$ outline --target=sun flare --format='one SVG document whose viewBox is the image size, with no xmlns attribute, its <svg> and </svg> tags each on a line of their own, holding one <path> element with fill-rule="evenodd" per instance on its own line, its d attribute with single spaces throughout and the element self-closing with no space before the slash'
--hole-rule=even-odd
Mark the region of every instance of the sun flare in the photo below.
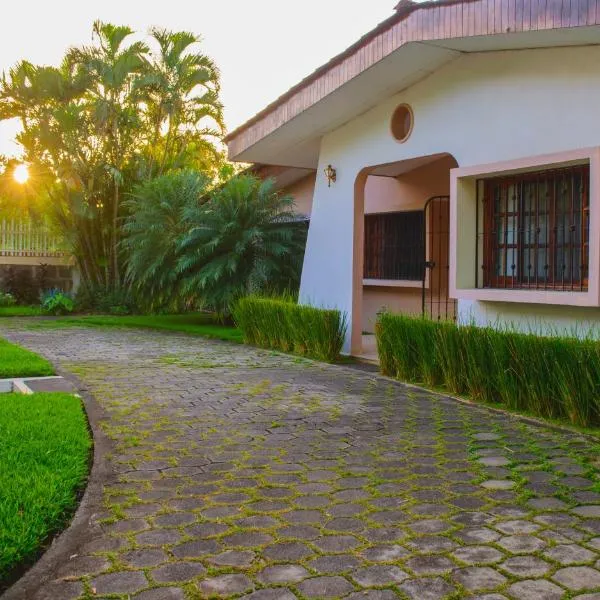
<svg viewBox="0 0 600 600">
<path fill-rule="evenodd" d="M 27 165 L 23 164 L 18 164 L 20 165 L 16 166 L 13 172 L 13 176 L 16 182 L 20 184 L 24 184 L 28 181 L 29 177 L 29 171 Z"/>
</svg>

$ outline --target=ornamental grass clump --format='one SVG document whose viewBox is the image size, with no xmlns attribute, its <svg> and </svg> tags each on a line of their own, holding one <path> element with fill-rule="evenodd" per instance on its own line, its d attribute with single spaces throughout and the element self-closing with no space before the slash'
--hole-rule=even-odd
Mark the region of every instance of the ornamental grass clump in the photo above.
<svg viewBox="0 0 600 600">
<path fill-rule="evenodd" d="M 287 298 L 266 298 L 250 296 L 241 299 L 235 307 L 234 316 L 237 326 L 242 330 L 245 342 L 262 347 L 276 349 L 330 362 L 338 360 L 343 344 L 347 326 L 345 316 L 339 310 L 323 309 L 300 305 Z"/>
<path fill-rule="evenodd" d="M 593 339 L 580 339 L 574 336 L 543 336 L 511 330 L 432 321 L 427 319 L 385 313 L 380 315 L 376 330 L 381 369 L 383 373 L 403 380 L 435 387 L 442 387 L 455 394 L 468 396 L 478 401 L 500 404 L 508 409 L 531 413 L 542 417 L 568 421 L 578 426 L 593 427 L 600 425 L 600 342 Z"/>
</svg>

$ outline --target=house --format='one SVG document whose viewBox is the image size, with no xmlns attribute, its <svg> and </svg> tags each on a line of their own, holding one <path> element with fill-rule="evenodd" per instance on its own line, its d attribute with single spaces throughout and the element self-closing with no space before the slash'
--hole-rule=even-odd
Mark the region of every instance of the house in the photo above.
<svg viewBox="0 0 600 600">
<path fill-rule="evenodd" d="M 257 172 L 275 177 L 279 187 L 295 196 L 299 210 L 311 216 L 300 293 L 302 302 L 346 310 L 350 322 L 346 350 L 361 354 L 364 331 L 372 331 L 376 313 L 381 309 L 478 322 L 561 330 L 577 327 L 581 330 L 600 325 L 600 4 L 593 0 L 441 0 L 416 4 L 402 0 L 392 16 L 305 79 L 227 137 L 230 159 L 254 164 Z"/>
</svg>

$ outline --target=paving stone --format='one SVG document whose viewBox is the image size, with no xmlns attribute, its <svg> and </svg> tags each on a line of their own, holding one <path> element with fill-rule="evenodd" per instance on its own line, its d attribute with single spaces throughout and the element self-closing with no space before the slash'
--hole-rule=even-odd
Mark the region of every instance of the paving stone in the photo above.
<svg viewBox="0 0 600 600">
<path fill-rule="evenodd" d="M 515 482 L 510 480 L 504 479 L 491 479 L 481 483 L 481 486 L 487 489 L 492 490 L 510 490 L 515 486 Z"/>
<path fill-rule="evenodd" d="M 282 542 L 269 546 L 262 551 L 262 555 L 270 560 L 283 561 L 291 561 L 300 560 L 314 554 L 314 551 L 304 544 L 299 542 Z"/>
<path fill-rule="evenodd" d="M 423 556 L 412 558 L 405 563 L 406 567 L 418 575 L 440 575 L 450 571 L 456 568 L 456 564 L 446 557 L 433 555 L 434 556 Z"/>
<path fill-rule="evenodd" d="M 159 527 L 163 527 L 187 525 L 193 523 L 197 520 L 197 516 L 193 513 L 179 512 L 161 515 L 154 519 L 154 524 Z"/>
<path fill-rule="evenodd" d="M 247 595 L 240 597 L 245 600 L 297 600 L 297 597 L 289 590 L 281 588 L 274 589 L 262 589 Z"/>
<path fill-rule="evenodd" d="M 400 583 L 408 578 L 409 575 L 396 566 L 388 565 L 374 565 L 355 570 L 351 575 L 355 582 L 362 587 L 373 587 L 390 585 Z"/>
<path fill-rule="evenodd" d="M 508 595 L 516 600 L 561 600 L 564 594 L 564 590 L 552 583 L 546 580 L 529 580 L 516 583 L 512 585 L 508 588 Z"/>
<path fill-rule="evenodd" d="M 467 544 L 477 544 L 494 542 L 502 536 L 499 533 L 486 527 L 474 528 L 465 529 L 454 534 L 454 536 L 464 543 Z"/>
<path fill-rule="evenodd" d="M 105 594 L 132 594 L 148 586 L 148 582 L 143 572 L 139 571 L 120 571 L 98 576 L 91 580 L 90 584 L 92 588 L 96 590 L 96 594 L 100 595 Z"/>
<path fill-rule="evenodd" d="M 339 576 L 321 576 L 302 581 L 297 587 L 301 594 L 308 598 L 340 598 L 347 595 L 355 589 L 346 578 Z"/>
<path fill-rule="evenodd" d="M 411 539 L 406 544 L 407 546 L 416 550 L 417 551 L 425 553 L 440 553 L 447 552 L 457 547 L 458 544 L 446 537 L 440 536 L 423 536 L 423 537 Z"/>
<path fill-rule="evenodd" d="M 502 560 L 504 556 L 500 551 L 490 546 L 465 546 L 456 549 L 451 555 L 460 561 L 464 563 L 472 565 L 479 564 L 495 564 Z"/>
<path fill-rule="evenodd" d="M 217 542 L 213 540 L 194 540 L 196 541 L 187 542 L 174 547 L 171 549 L 175 557 L 182 558 L 194 558 L 216 553 L 219 549 L 219 546 Z"/>
<path fill-rule="evenodd" d="M 265 533 L 259 532 L 241 532 L 222 537 L 220 540 L 223 545 L 231 547 L 237 547 L 252 548 L 265 545 L 273 542 L 273 537 Z"/>
<path fill-rule="evenodd" d="M 588 505 L 586 506 L 582 506 L 572 509 L 572 512 L 582 517 L 589 518 L 595 517 L 600 517 L 600 505 Z"/>
<path fill-rule="evenodd" d="M 506 550 L 514 554 L 530 553 L 539 551 L 546 546 L 546 543 L 542 540 L 534 536 L 526 535 L 519 535 L 515 536 L 507 536 L 502 538 L 495 543 Z"/>
<path fill-rule="evenodd" d="M 326 553 L 344 552 L 358 547 L 361 543 L 357 538 L 347 535 L 338 535 L 336 536 L 323 536 L 314 541 L 313 544 L 322 551 Z"/>
<path fill-rule="evenodd" d="M 176 543 L 182 539 L 182 535 L 178 532 L 174 530 L 167 530 L 159 529 L 157 530 L 149 531 L 136 536 L 137 543 L 144 546 L 146 545 L 155 546 L 163 546 Z"/>
<path fill-rule="evenodd" d="M 439 577 L 427 578 L 412 579 L 401 584 L 398 588 L 412 600 L 441 600 L 448 597 L 455 592 L 456 588 Z"/>
<path fill-rule="evenodd" d="M 246 568 L 250 566 L 254 560 L 256 556 L 255 552 L 249 551 L 228 550 L 219 554 L 206 559 L 208 563 L 217 566 L 228 566 L 242 568 Z"/>
<path fill-rule="evenodd" d="M 215 595 L 224 597 L 244 593 L 254 588 L 252 582 L 247 576 L 240 574 L 226 574 L 199 581 L 198 586 L 201 592 L 209 596 Z"/>
<path fill-rule="evenodd" d="M 398 595 L 394 591 L 390 590 L 367 590 L 353 593 L 348 596 L 347 595 L 345 600 L 398 600 Z"/>
<path fill-rule="evenodd" d="M 578 563 L 592 562 L 598 556 L 593 552 L 575 544 L 563 544 L 552 547 L 544 552 L 544 556 L 545 556 L 563 565 L 568 565 Z"/>
<path fill-rule="evenodd" d="M 494 527 L 503 533 L 509 535 L 517 535 L 534 533 L 540 529 L 540 526 L 530 521 L 520 520 L 515 520 L 511 521 L 498 522 Z"/>
<path fill-rule="evenodd" d="M 261 583 L 266 584 L 297 583 L 310 576 L 309 572 L 304 568 L 298 565 L 276 565 L 267 567 L 257 574 L 257 578 Z"/>
<path fill-rule="evenodd" d="M 595 569 L 588 567 L 583 566 L 579 567 L 567 567 L 559 570 L 551 577 L 554 581 L 572 591 L 580 591 L 593 590 L 600 587 L 600 572 Z"/>
<path fill-rule="evenodd" d="M 362 551 L 361 556 L 365 559 L 371 562 L 393 562 L 406 557 L 410 554 L 404 547 L 394 544 L 389 545 L 384 545 L 371 547 Z"/>
<path fill-rule="evenodd" d="M 468 568 L 458 569 L 452 573 L 452 579 L 460 584 L 470 592 L 486 590 L 492 590 L 505 584 L 508 579 L 490 567 L 466 567 Z"/>
<path fill-rule="evenodd" d="M 185 600 L 185 594 L 182 589 L 173 587 L 162 587 L 144 591 L 132 596 L 132 600 Z"/>
<path fill-rule="evenodd" d="M 547 498 L 534 498 L 528 501 L 528 505 L 537 510 L 562 510 L 568 506 L 566 503 L 556 498 L 549 497 Z"/>
<path fill-rule="evenodd" d="M 173 562 L 153 570 L 151 573 L 154 580 L 160 583 L 177 582 L 182 582 L 190 580 L 206 572 L 206 570 L 202 564 L 198 562 Z"/>
<path fill-rule="evenodd" d="M 355 556 L 343 554 L 337 554 L 335 555 L 322 556 L 308 562 L 307 566 L 319 573 L 330 574 L 340 574 L 357 568 L 361 563 Z"/>
<path fill-rule="evenodd" d="M 545 561 L 535 556 L 517 556 L 507 559 L 506 561 L 499 565 L 500 568 L 517 578 L 532 578 L 544 576 L 550 569 L 551 565 Z"/>
<path fill-rule="evenodd" d="M 144 567 L 153 567 L 169 560 L 169 556 L 162 550 L 156 549 L 145 549 L 143 550 L 136 550 L 128 552 L 122 555 L 122 559 L 130 566 L 143 568 Z"/>
</svg>

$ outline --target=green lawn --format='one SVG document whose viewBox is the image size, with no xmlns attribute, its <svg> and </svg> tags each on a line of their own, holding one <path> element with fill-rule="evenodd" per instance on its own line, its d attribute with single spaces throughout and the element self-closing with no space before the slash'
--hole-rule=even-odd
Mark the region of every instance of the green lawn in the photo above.
<svg viewBox="0 0 600 600">
<path fill-rule="evenodd" d="M 225 326 L 218 323 L 213 315 L 206 313 L 189 313 L 178 315 L 143 315 L 121 316 L 74 316 L 36 322 L 34 327 L 52 328 L 72 326 L 117 327 L 153 329 L 175 331 L 211 338 L 242 343 L 242 332 L 235 327 Z"/>
<path fill-rule="evenodd" d="M 42 314 L 41 308 L 32 306 L 10 306 L 6 307 L 0 307 L 0 317 L 11 317 L 38 316 Z"/>
<path fill-rule="evenodd" d="M 87 476 L 90 457 L 91 441 L 83 408 L 80 399 L 69 394 L 40 393 L 29 396 L 14 394 L 0 394 L 0 592 L 29 564 L 37 558 L 40 550 L 50 540 L 50 535 L 64 526 L 76 506 L 78 493 L 83 487 Z"/>
<path fill-rule="evenodd" d="M 54 375 L 54 370 L 51 364 L 46 360 L 38 355 L 0 338 L 0 379 L 4 378 L 19 377 L 43 376 Z"/>
</svg>

